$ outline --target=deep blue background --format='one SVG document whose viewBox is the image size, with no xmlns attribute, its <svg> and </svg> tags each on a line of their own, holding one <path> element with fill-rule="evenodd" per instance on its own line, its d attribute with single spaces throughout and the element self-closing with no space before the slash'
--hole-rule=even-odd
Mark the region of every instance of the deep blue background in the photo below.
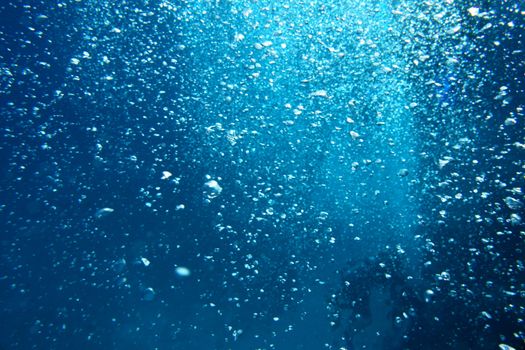
<svg viewBox="0 0 525 350">
<path fill-rule="evenodd" d="M 330 102 L 313 100 L 291 128 L 281 125 L 279 108 L 285 103 L 300 104 L 315 86 L 295 83 L 314 75 L 287 64 L 262 66 L 262 75 L 277 80 L 275 89 L 254 79 L 246 79 L 244 96 L 234 96 L 234 101 L 245 99 L 248 103 L 225 103 L 224 75 L 241 80 L 253 71 L 246 55 L 250 51 L 262 63 L 269 58 L 248 47 L 235 55 L 223 55 L 235 26 L 242 27 L 242 17 L 232 15 L 233 3 L 217 2 L 206 15 L 184 2 L 174 4 L 180 11 L 170 15 L 158 10 L 160 2 L 146 1 L 99 5 L 68 2 L 63 6 L 35 2 L 1 4 L 0 8 L 1 130 L 0 155 L 1 226 L 0 271 L 0 348 L 81 349 L 336 349 L 361 345 L 376 349 L 495 349 L 500 342 L 519 348 L 522 342 L 524 309 L 523 224 L 512 226 L 504 220 L 513 212 L 502 203 L 510 188 L 523 186 L 523 149 L 513 143 L 523 142 L 522 113 L 515 128 L 501 128 L 502 121 L 524 104 L 523 61 L 523 47 L 523 16 L 509 5 L 483 4 L 498 18 L 516 22 L 513 32 L 502 24 L 484 36 L 475 35 L 478 23 L 466 15 L 462 65 L 456 72 L 446 64 L 422 67 L 411 83 L 422 108 L 411 115 L 412 132 L 406 130 L 390 149 L 380 128 L 362 128 L 373 142 L 358 144 L 345 141 L 333 130 L 349 127 L 338 113 L 351 93 L 341 93 Z M 470 193 L 479 174 L 487 179 L 478 189 L 491 193 L 491 199 L 446 204 L 446 219 L 440 217 L 439 180 L 451 180 L 456 192 Z M 476 143 L 460 149 L 444 174 L 435 165 L 457 140 L 455 130 L 464 130 Z M 383 96 L 385 84 L 347 78 L 357 97 Z M 306 26 L 321 27 L 336 6 L 318 5 Z M 220 196 L 207 204 L 203 188 L 208 174 L 224 188 Z M 130 35 L 114 38 L 101 27 L 87 28 L 90 17 L 95 24 L 107 19 Z M 318 55 L 335 72 L 345 72 L 349 64 L 323 52 Z M 205 132 L 219 120 L 227 130 L 243 134 L 232 147 L 222 131 Z M 493 97 L 501 85 L 507 86 L 513 97 L 505 107 Z M 94 56 L 79 70 L 70 63 L 72 57 L 81 57 L 84 49 Z M 355 113 L 373 124 L 375 101 Z M 327 75 L 314 83 L 320 88 L 345 84 Z M 192 273 L 187 279 L 173 273 L 176 265 L 188 267 Z M 319 129 L 310 127 L 317 119 L 309 110 L 323 110 Z M 464 73 L 488 74 L 469 85 Z M 208 21 L 183 20 L 187 9 Z M 97 220 L 95 213 L 106 206 L 116 210 Z M 443 270 L 451 274 L 450 284 L 435 279 Z M 297 49 L 287 62 L 301 61 L 300 39 Z M 385 159 L 383 170 L 378 162 L 364 166 L 363 159 Z M 105 67 L 95 62 L 105 53 L 112 59 Z M 257 259 L 259 273 L 243 268 Z M 147 287 L 155 290 L 154 301 L 145 300 Z M 437 297 L 425 302 L 426 289 L 433 289 Z M 472 218 L 476 212 L 489 219 L 477 224 Z M 160 179 L 165 169 L 174 175 L 168 182 Z M 394 323 L 402 312 L 409 313 L 406 322 Z M 440 88 L 425 84 L 429 78 L 442 83 Z M 404 166 L 410 170 L 406 178 L 396 175 Z M 382 335 L 373 339 L 372 327 L 381 328 Z M 374 68 L 363 66 L 364 76 L 372 75 Z M 352 161 L 359 161 L 359 172 L 351 170 Z M 499 50 L 492 50 L 494 39 L 502 42 Z M 407 254 L 402 255 L 396 245 L 401 242 Z M 143 256 L 151 261 L 150 267 L 140 262 Z M 112 74 L 116 83 L 100 78 Z M 481 240 L 490 236 L 491 249 Z M 264 214 L 269 205 L 277 214 Z M 397 5 L 385 2 L 387 10 Z M 470 6 L 455 2 L 463 10 Z"/>
</svg>

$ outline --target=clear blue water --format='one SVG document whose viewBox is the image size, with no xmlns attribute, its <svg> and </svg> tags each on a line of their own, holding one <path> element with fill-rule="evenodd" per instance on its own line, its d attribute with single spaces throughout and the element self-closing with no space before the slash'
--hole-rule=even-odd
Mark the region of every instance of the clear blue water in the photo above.
<svg viewBox="0 0 525 350">
<path fill-rule="evenodd" d="M 523 349 L 525 332 L 524 198 L 525 102 L 525 6 L 519 1 L 245 1 L 119 1 L 69 0 L 61 2 L 13 1 L 0 4 L 0 160 L 0 223 L 2 230 L 0 250 L 0 349 L 412 349 Z"/>
</svg>

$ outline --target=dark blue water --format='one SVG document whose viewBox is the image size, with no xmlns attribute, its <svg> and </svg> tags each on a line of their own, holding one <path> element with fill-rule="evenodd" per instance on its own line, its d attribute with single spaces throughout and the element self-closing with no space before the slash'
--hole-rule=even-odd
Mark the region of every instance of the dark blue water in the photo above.
<svg viewBox="0 0 525 350">
<path fill-rule="evenodd" d="M 524 189 L 525 111 L 524 55 L 525 6 L 517 1 L 471 3 L 464 1 L 204 1 L 13 1 L 0 4 L 0 160 L 0 224 L 2 229 L 0 252 L 0 349 L 523 349 L 525 336 Z"/>
</svg>

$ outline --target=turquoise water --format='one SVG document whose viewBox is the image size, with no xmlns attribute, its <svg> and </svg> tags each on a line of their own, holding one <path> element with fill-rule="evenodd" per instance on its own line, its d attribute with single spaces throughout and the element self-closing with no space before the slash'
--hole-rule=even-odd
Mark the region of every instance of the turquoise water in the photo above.
<svg viewBox="0 0 525 350">
<path fill-rule="evenodd" d="M 524 53 L 523 49 L 525 8 L 520 2 L 414 1 L 123 1 L 34 2 L 0 4 L 0 30 L 1 186 L 0 310 L 9 323 L 1 328 L 0 348 L 92 349 L 523 349 L 524 285 L 523 248 Z"/>
</svg>

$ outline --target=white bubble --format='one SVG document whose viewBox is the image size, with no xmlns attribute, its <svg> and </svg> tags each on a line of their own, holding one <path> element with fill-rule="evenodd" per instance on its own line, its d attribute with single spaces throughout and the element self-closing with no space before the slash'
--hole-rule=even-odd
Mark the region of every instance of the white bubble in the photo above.
<svg viewBox="0 0 525 350">
<path fill-rule="evenodd" d="M 328 92 L 325 90 L 318 90 L 311 93 L 311 96 L 315 97 L 319 97 L 328 98 Z"/>
<path fill-rule="evenodd" d="M 191 275 L 191 271 L 187 268 L 182 266 L 177 266 L 175 269 L 175 273 L 179 276 L 183 277 L 187 277 Z"/>
<path fill-rule="evenodd" d="M 234 41 L 239 42 L 245 39 L 245 36 L 241 33 L 236 33 L 234 37 Z"/>
<path fill-rule="evenodd" d="M 155 294 L 156 294 L 153 288 L 149 287 L 144 290 L 143 300 L 147 301 L 151 301 L 155 298 Z"/>
<path fill-rule="evenodd" d="M 477 16 L 478 16 L 479 12 L 479 8 L 477 7 L 472 7 L 468 9 L 469 14 L 474 17 Z"/>
<path fill-rule="evenodd" d="M 438 164 L 440 169 L 441 169 L 449 163 L 452 159 L 449 157 L 444 158 L 446 159 L 439 159 Z"/>
<path fill-rule="evenodd" d="M 513 213 L 510 216 L 510 221 L 511 225 L 516 226 L 521 224 L 522 220 L 521 216 L 519 214 Z"/>
<path fill-rule="evenodd" d="M 507 126 L 512 126 L 517 124 L 517 120 L 514 118 L 508 118 L 504 121 L 504 125 Z"/>
<path fill-rule="evenodd" d="M 502 350 L 516 350 L 515 348 L 505 344 L 499 344 L 499 348 Z"/>
<path fill-rule="evenodd" d="M 405 168 L 398 170 L 398 176 L 400 177 L 404 177 L 408 176 L 409 172 L 409 170 Z"/>
<path fill-rule="evenodd" d="M 172 175 L 172 173 L 168 171 L 163 171 L 162 174 L 161 180 L 162 178 L 162 180 L 166 180 L 170 178 Z"/>
<path fill-rule="evenodd" d="M 141 260 L 141 261 L 146 267 L 149 266 L 151 262 L 146 258 L 142 257 Z"/>
<path fill-rule="evenodd" d="M 95 214 L 95 218 L 99 219 L 108 215 L 114 212 L 114 209 L 112 208 L 106 207 L 98 210 L 97 211 Z"/>
<path fill-rule="evenodd" d="M 212 199 L 217 197 L 221 194 L 222 190 L 222 188 L 216 180 L 208 180 L 204 185 L 205 189 L 204 190 L 205 195 L 208 199 Z"/>
<path fill-rule="evenodd" d="M 523 203 L 519 200 L 509 196 L 504 199 L 504 201 L 508 208 L 512 210 L 518 210 L 522 208 L 523 207 Z"/>
</svg>

